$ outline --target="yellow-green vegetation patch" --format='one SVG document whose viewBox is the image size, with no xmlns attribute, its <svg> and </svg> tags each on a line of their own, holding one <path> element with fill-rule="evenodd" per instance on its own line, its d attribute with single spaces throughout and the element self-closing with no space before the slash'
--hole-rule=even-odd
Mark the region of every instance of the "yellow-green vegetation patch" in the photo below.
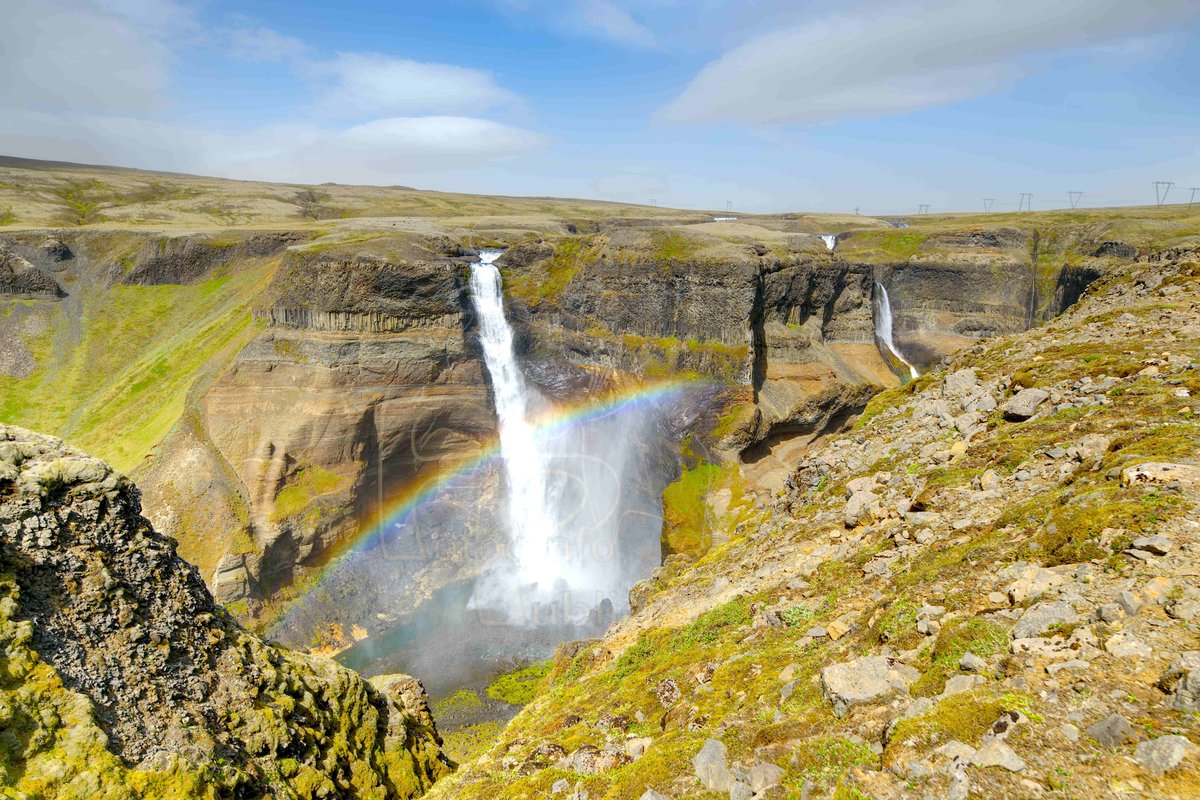
<svg viewBox="0 0 1200 800">
<path fill-rule="evenodd" d="M 100 796 L 122 800 L 138 798 L 216 798 L 218 789 L 200 772 L 173 758 L 165 770 L 141 771 L 128 768 L 107 749 L 107 738 L 93 718 L 91 703 L 85 697 L 66 688 L 55 670 L 38 658 L 31 645 L 32 623 L 15 619 L 19 590 L 13 576 L 0 576 L 0 646 L 5 654 L 4 669 L 0 671 L 0 784 L 13 794 L 0 789 L 0 794 L 19 798 L 32 797 L 84 799 Z"/>
<path fill-rule="evenodd" d="M 856 231 L 850 236 L 839 242 L 839 250 L 853 254 L 858 257 L 873 257 L 879 259 L 899 262 L 907 261 L 919 252 L 925 241 L 929 236 L 928 232 L 904 229 L 878 229 L 867 231 Z"/>
<path fill-rule="evenodd" d="M 986 659 L 1002 651 L 1007 644 L 1007 632 L 990 621 L 979 618 L 961 618 L 949 620 L 943 625 L 933 649 L 930 666 L 909 690 L 915 696 L 933 696 L 942 692 L 949 677 L 957 673 L 959 662 L 967 652 Z"/>
<path fill-rule="evenodd" d="M 708 552 L 716 540 L 728 540 L 737 534 L 738 526 L 745 523 L 755 515 L 756 507 L 736 464 L 720 465 L 703 462 L 683 470 L 679 478 L 663 490 L 663 543 L 666 554 L 680 553 L 696 558 Z"/>
<path fill-rule="evenodd" d="M 994 689 L 989 688 L 955 694 L 942 700 L 926 713 L 897 721 L 891 733 L 884 755 L 885 761 L 891 761 L 900 748 L 922 749 L 936 747 L 953 739 L 976 747 L 981 738 L 1005 711 L 1022 711 L 1025 706 L 1025 697 L 1017 695 L 1002 695 Z"/>
<path fill-rule="evenodd" d="M 523 706 L 532 701 L 536 695 L 539 685 L 551 669 L 551 660 L 535 663 L 498 676 L 485 690 L 490 698 L 512 705 Z"/>
<path fill-rule="evenodd" d="M 224 365 L 253 336 L 250 308 L 269 278 L 270 269 L 262 265 L 192 286 L 129 286 L 118 284 L 105 288 L 82 289 L 82 320 L 72 319 L 57 306 L 49 315 L 45 331 L 25 341 L 38 366 L 24 379 L 0 375 L 0 417 L 11 423 L 57 435 L 107 461 L 122 472 L 132 473 L 183 414 L 189 389 L 201 374 Z"/>
<path fill-rule="evenodd" d="M 811 783 L 810 792 L 814 789 L 820 792 L 827 792 L 840 786 L 845 774 L 855 767 L 876 767 L 880 759 L 865 742 L 835 736 L 823 736 L 802 742 L 794 752 L 793 763 L 788 770 L 784 786 L 798 793 L 805 793 L 804 784 Z"/>
<path fill-rule="evenodd" d="M 670 229 L 658 229 L 651 232 L 651 242 L 653 257 L 658 261 L 665 262 L 673 260 L 685 260 L 693 256 L 700 248 L 699 242 L 681 231 Z"/>
<path fill-rule="evenodd" d="M 504 729 L 506 723 L 499 720 L 488 720 L 482 722 L 465 725 L 443 733 L 443 741 L 442 750 L 451 760 L 459 764 L 470 762 L 489 749 L 497 741 Z"/>
<path fill-rule="evenodd" d="M 1180 507 L 1184 501 L 1176 495 L 1137 487 L 1123 487 L 1113 484 L 1091 486 L 1079 484 L 1071 491 L 1064 491 L 1051 496 L 1042 495 L 1011 507 L 996 522 L 997 527 L 1012 527 L 1035 534 L 1034 541 L 1025 547 L 1025 556 L 1037 559 L 1050 566 L 1077 563 L 1111 555 L 1128 547 L 1133 538 L 1154 532 L 1172 508 Z M 1109 529 L 1122 531 L 1106 548 L 1101 542 L 1101 535 Z"/>
<path fill-rule="evenodd" d="M 1200 424 L 1193 422 L 1181 422 L 1150 426 L 1125 433 L 1118 437 L 1111 447 L 1113 461 L 1125 466 L 1152 461 L 1193 461 L 1200 456 Z"/>
<path fill-rule="evenodd" d="M 321 496 L 330 494 L 344 489 L 347 483 L 346 479 L 336 473 L 316 465 L 306 465 L 295 472 L 287 484 L 277 494 L 275 500 L 275 510 L 272 517 L 276 522 L 296 515 L 306 510 L 312 502 Z"/>
<path fill-rule="evenodd" d="M 611 338 L 620 342 L 639 373 L 650 378 L 666 378 L 699 379 L 705 376 L 736 385 L 744 374 L 749 354 L 749 345 L 731 345 L 713 341 L 702 341 L 692 338 L 684 340 L 674 337 L 648 337 L 630 333 L 616 337 L 605 329 L 596 326 L 588 330 L 589 335 Z"/>
<path fill-rule="evenodd" d="M 855 422 L 854 429 L 858 430 L 862 428 L 875 417 L 892 408 L 902 405 L 910 400 L 914 396 L 931 385 L 935 379 L 933 375 L 927 374 L 906 382 L 900 386 L 885 390 L 871 398 L 863 412 Z"/>
<path fill-rule="evenodd" d="M 505 270 L 506 287 L 511 294 L 534 306 L 555 302 L 581 269 L 595 262 L 597 257 L 591 236 L 563 240 L 556 245 L 552 257 L 521 273 Z"/>
<path fill-rule="evenodd" d="M 887 606 L 878 617 L 873 629 L 881 643 L 888 643 L 900 649 L 910 649 L 920 638 L 916 627 L 918 619 L 918 605 L 906 599 L 899 599 Z"/>
<path fill-rule="evenodd" d="M 479 709 L 484 704 L 476 692 L 470 689 L 461 689 L 449 695 L 431 702 L 431 707 L 436 719 L 452 716 Z"/>
</svg>

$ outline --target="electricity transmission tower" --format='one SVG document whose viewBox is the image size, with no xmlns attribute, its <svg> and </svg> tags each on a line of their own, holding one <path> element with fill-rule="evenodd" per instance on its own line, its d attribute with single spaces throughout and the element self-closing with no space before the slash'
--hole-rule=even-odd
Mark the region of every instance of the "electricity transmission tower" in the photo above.
<svg viewBox="0 0 1200 800">
<path fill-rule="evenodd" d="M 653 198 L 649 201 L 652 207 L 657 207 L 657 200 Z"/>
<path fill-rule="evenodd" d="M 1190 187 L 1191 196 L 1188 203 L 1189 207 L 1193 205 L 1195 201 L 1196 193 L 1200 191 L 1200 187 Z"/>
<path fill-rule="evenodd" d="M 1084 193 L 1081 191 L 1069 191 L 1068 194 L 1070 202 L 1070 209 L 1077 209 L 1080 199 Z"/>
<path fill-rule="evenodd" d="M 1156 195 L 1156 205 L 1160 207 L 1166 202 L 1167 196 L 1174 183 L 1173 181 L 1155 181 L 1154 184 Z"/>
<path fill-rule="evenodd" d="M 984 198 L 983 203 L 985 212 L 990 212 L 996 199 L 992 198 Z"/>
<path fill-rule="evenodd" d="M 856 206 L 854 210 L 855 215 L 860 215 L 860 208 Z"/>
<path fill-rule="evenodd" d="M 1032 211 L 1032 193 L 1022 192 L 1020 198 L 1018 209 L 1018 212 L 1025 210 Z"/>
<path fill-rule="evenodd" d="M 929 205 L 927 204 L 920 204 L 919 207 L 918 214 L 928 214 Z"/>
</svg>

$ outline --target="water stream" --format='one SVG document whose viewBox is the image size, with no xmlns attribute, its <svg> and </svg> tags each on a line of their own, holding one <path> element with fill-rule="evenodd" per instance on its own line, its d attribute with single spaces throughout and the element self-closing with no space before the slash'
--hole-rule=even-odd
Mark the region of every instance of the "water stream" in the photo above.
<svg viewBox="0 0 1200 800">
<path fill-rule="evenodd" d="M 621 408 L 619 412 L 558 425 L 537 424 L 536 420 L 562 418 L 562 414 L 525 380 L 513 349 L 513 333 L 504 311 L 501 275 L 495 263 L 501 252 L 484 251 L 472 266 L 471 286 L 486 368 L 491 379 L 498 425 L 511 553 L 478 578 L 471 604 L 473 608 L 501 612 L 513 625 L 559 625 L 610 620 L 626 608 L 629 587 L 659 565 L 660 487 L 650 475 L 654 468 L 646 462 L 653 423 L 662 410 L 651 404 Z"/>
<path fill-rule="evenodd" d="M 914 365 L 905 358 L 896 345 L 893 336 L 893 320 L 891 306 L 887 290 L 882 283 L 876 281 L 874 302 L 875 308 L 875 333 L 877 338 L 895 358 L 908 367 L 912 379 L 918 378 L 920 374 Z"/>
<path fill-rule="evenodd" d="M 560 561 L 554 555 L 555 527 L 547 507 L 547 466 L 529 420 L 527 399 L 530 394 L 514 355 L 512 331 L 505 317 L 500 273 L 494 262 L 503 251 L 482 251 L 478 262 L 473 264 L 470 282 L 475 309 L 479 318 L 480 339 L 487 369 L 492 381 L 495 408 L 499 423 L 502 464 L 508 492 L 507 514 L 512 540 L 514 561 L 519 566 L 519 582 L 549 588 L 563 578 Z"/>
</svg>

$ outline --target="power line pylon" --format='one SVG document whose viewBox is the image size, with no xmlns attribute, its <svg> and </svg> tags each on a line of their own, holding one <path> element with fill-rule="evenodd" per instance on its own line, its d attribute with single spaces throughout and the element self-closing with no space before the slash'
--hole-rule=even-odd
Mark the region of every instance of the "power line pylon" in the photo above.
<svg viewBox="0 0 1200 800">
<path fill-rule="evenodd" d="M 1070 202 L 1070 207 L 1072 210 L 1077 209 L 1081 198 L 1085 192 L 1079 191 L 1069 191 L 1068 194 Z"/>
<path fill-rule="evenodd" d="M 1155 188 L 1156 196 L 1156 205 L 1160 207 L 1165 204 L 1168 195 L 1170 190 L 1174 185 L 1174 181 L 1155 181 L 1153 184 Z"/>
<path fill-rule="evenodd" d="M 992 198 L 983 198 L 984 212 L 990 212 L 996 199 Z"/>
<path fill-rule="evenodd" d="M 929 208 L 929 204 L 920 204 L 919 207 L 918 214 L 923 215 L 928 213 Z"/>
<path fill-rule="evenodd" d="M 1190 187 L 1191 194 L 1188 205 L 1190 207 L 1194 204 L 1197 192 L 1200 192 L 1200 187 Z"/>
<path fill-rule="evenodd" d="M 1018 209 L 1018 212 L 1025 210 L 1032 211 L 1032 193 L 1022 192 L 1020 198 Z"/>
</svg>

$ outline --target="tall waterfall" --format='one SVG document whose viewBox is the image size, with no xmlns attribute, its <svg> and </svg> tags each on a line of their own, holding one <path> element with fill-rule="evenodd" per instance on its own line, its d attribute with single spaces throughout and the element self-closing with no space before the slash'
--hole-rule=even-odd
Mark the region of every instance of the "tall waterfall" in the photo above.
<svg viewBox="0 0 1200 800">
<path fill-rule="evenodd" d="M 892 312 L 889 297 L 886 289 L 881 282 L 876 281 L 874 302 L 875 308 L 875 334 L 878 339 L 896 359 L 907 366 L 913 379 L 919 377 L 919 372 L 900 352 L 894 341 Z"/>
<path fill-rule="evenodd" d="M 481 343 L 487 368 L 492 380 L 496 412 L 498 417 L 502 464 L 509 494 L 507 513 L 512 536 L 513 556 L 520 569 L 522 582 L 546 582 L 551 585 L 561 577 L 552 551 L 555 529 L 547 508 L 547 468 L 528 417 L 527 399 L 528 391 L 513 352 L 512 332 L 504 315 L 500 273 L 494 263 L 503 251 L 482 251 L 478 262 L 472 265 L 471 284 L 475 308 L 479 316 Z"/>
<path fill-rule="evenodd" d="M 658 505 L 661 489 L 637 459 L 637 445 L 647 441 L 654 407 L 636 408 L 587 420 L 538 428 L 534 417 L 563 418 L 523 376 L 513 350 L 513 334 L 504 313 L 501 275 L 494 263 L 501 251 L 483 251 L 472 269 L 470 282 L 486 367 L 491 378 L 499 427 L 500 451 L 511 552 L 477 581 L 471 607 L 499 612 L 516 624 L 577 623 L 591 619 L 600 621 L 624 609 L 629 588 L 659 565 L 661 518 Z"/>
</svg>

